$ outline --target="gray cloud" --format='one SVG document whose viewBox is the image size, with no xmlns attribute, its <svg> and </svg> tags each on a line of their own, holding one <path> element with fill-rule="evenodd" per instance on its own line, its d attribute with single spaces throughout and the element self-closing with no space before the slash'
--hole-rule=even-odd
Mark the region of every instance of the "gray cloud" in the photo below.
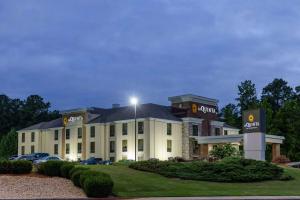
<svg viewBox="0 0 300 200">
<path fill-rule="evenodd" d="M 112 103 L 128 104 L 128 97 L 133 94 L 139 95 L 143 102 L 153 102 L 167 104 L 167 96 L 190 92 L 220 99 L 222 105 L 235 100 L 237 83 L 250 78 L 257 84 L 259 90 L 275 77 L 284 78 L 293 86 L 299 85 L 300 65 L 300 24 L 299 1 L 288 0 L 283 3 L 279 1 L 213 0 L 208 1 L 190 0 L 155 0 L 151 1 L 129 0 L 104 1 L 66 0 L 25 1 L 4 0 L 0 2 L 0 91 L 14 97 L 23 98 L 32 93 L 40 94 L 53 103 L 54 108 L 62 109 L 85 106 L 108 106 Z"/>
</svg>

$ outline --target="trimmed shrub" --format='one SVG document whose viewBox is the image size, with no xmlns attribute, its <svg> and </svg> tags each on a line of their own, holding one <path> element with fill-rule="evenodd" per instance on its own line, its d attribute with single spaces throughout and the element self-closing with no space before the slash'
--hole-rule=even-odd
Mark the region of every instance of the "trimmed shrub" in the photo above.
<svg viewBox="0 0 300 200">
<path fill-rule="evenodd" d="M 48 176 L 61 176 L 60 169 L 60 167 L 66 162 L 62 161 L 58 161 L 54 160 L 52 161 L 48 161 L 44 163 L 41 163 L 39 167 L 38 172 L 44 174 Z"/>
<path fill-rule="evenodd" d="M 69 177 L 71 178 L 73 174 L 74 173 L 79 170 L 87 170 L 88 168 L 80 166 L 78 167 L 74 166 L 74 168 L 72 168 L 69 172 Z"/>
<path fill-rule="evenodd" d="M 32 170 L 32 163 L 29 161 L 22 160 L 18 161 L 13 161 L 3 160 L 1 161 L 0 162 L 0 173 L 2 174 L 6 174 L 10 173 L 15 174 L 21 174 L 30 173 Z"/>
<path fill-rule="evenodd" d="M 14 161 L 10 162 L 12 163 L 12 173 L 15 174 L 24 174 L 29 173 L 31 172 L 33 167 L 31 162 L 30 161 L 20 160 L 16 160 L 18 161 Z"/>
<path fill-rule="evenodd" d="M 91 177 L 95 177 L 110 176 L 107 174 L 102 172 L 89 170 L 85 170 L 81 172 L 79 181 L 80 183 L 80 185 L 83 189 L 84 183 L 84 182 L 87 178 Z"/>
<path fill-rule="evenodd" d="M 1 160 L 0 163 L 0 173 L 3 174 L 11 173 L 12 167 L 12 162 L 7 160 Z"/>
<path fill-rule="evenodd" d="M 133 163 L 129 166 L 131 168 L 144 171 L 154 172 L 163 175 L 167 177 L 172 177 L 184 179 L 195 180 L 200 180 L 220 182 L 251 182 L 269 180 L 277 180 L 281 177 L 283 173 L 283 169 L 277 166 L 267 162 L 261 161 L 252 160 L 240 158 L 228 158 L 221 161 L 216 162 L 212 163 L 199 161 L 189 162 L 181 162 L 160 161 L 154 160 L 144 161 Z"/>
<path fill-rule="evenodd" d="M 84 184 L 83 188 L 85 192 L 88 197 L 105 197 L 109 196 L 112 192 L 113 184 L 113 182 L 110 176 L 96 176 L 94 177 L 88 177 L 84 182 Z"/>
<path fill-rule="evenodd" d="M 65 178 L 70 179 L 70 175 L 69 175 L 71 170 L 75 167 L 75 164 L 71 163 L 64 163 L 60 168 L 60 172 L 61 176 Z"/>
<path fill-rule="evenodd" d="M 87 171 L 89 169 L 85 168 L 83 169 L 78 169 L 72 173 L 71 178 L 72 181 L 75 186 L 79 187 L 81 186 L 80 183 L 80 177 L 83 171 Z"/>
</svg>

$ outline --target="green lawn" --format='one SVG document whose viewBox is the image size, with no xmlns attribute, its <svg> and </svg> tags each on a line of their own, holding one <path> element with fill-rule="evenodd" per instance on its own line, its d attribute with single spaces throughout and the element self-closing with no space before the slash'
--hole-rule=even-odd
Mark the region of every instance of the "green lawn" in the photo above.
<svg viewBox="0 0 300 200">
<path fill-rule="evenodd" d="M 110 174 L 115 183 L 114 188 L 114 195 L 121 197 L 142 197 L 175 196 L 239 196 L 244 195 L 248 196 L 255 195 L 300 195 L 300 169 L 286 168 L 285 170 L 296 179 L 295 180 L 289 181 L 269 181 L 254 183 L 220 183 L 200 181 L 194 181 L 174 179 L 167 178 L 157 174 L 139 171 L 131 169 L 125 166 L 91 166 L 92 169 L 101 171 Z"/>
</svg>

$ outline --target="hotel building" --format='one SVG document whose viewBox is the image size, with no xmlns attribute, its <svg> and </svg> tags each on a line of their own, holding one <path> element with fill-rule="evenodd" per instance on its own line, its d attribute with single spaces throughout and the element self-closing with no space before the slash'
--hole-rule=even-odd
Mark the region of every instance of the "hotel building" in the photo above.
<svg viewBox="0 0 300 200">
<path fill-rule="evenodd" d="M 135 143 L 135 115 L 133 106 L 121 107 L 115 104 L 111 109 L 93 107 L 89 108 L 66 110 L 61 112 L 62 117 L 49 122 L 43 122 L 18 131 L 18 154 L 28 154 L 36 152 L 44 152 L 53 155 L 57 155 L 67 160 L 87 159 L 91 157 L 97 157 L 106 160 L 118 161 L 124 159 L 131 159 L 144 160 L 155 158 L 162 160 L 166 160 L 171 157 L 182 157 L 186 159 L 196 159 L 207 156 L 214 145 L 219 144 L 230 143 L 238 147 L 243 144 L 243 136 L 239 133 L 239 129 L 230 126 L 219 120 L 217 114 L 218 100 L 189 94 L 179 96 L 169 97 L 170 106 L 166 106 L 154 104 L 145 104 L 137 105 L 136 138 Z M 280 155 L 280 148 L 283 138 L 279 136 L 267 135 L 266 142 L 273 144 L 273 157 Z"/>
</svg>

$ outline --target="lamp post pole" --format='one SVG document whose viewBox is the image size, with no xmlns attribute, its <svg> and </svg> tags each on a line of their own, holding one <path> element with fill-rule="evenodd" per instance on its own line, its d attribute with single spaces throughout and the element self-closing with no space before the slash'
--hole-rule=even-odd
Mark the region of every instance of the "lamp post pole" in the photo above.
<svg viewBox="0 0 300 200">
<path fill-rule="evenodd" d="M 136 160 L 136 131 L 137 127 L 136 126 L 137 126 L 136 122 L 137 124 L 137 120 L 136 117 L 137 119 L 136 112 L 136 104 L 134 104 L 134 111 L 135 121 L 134 125 L 135 124 L 135 162 Z"/>
</svg>

